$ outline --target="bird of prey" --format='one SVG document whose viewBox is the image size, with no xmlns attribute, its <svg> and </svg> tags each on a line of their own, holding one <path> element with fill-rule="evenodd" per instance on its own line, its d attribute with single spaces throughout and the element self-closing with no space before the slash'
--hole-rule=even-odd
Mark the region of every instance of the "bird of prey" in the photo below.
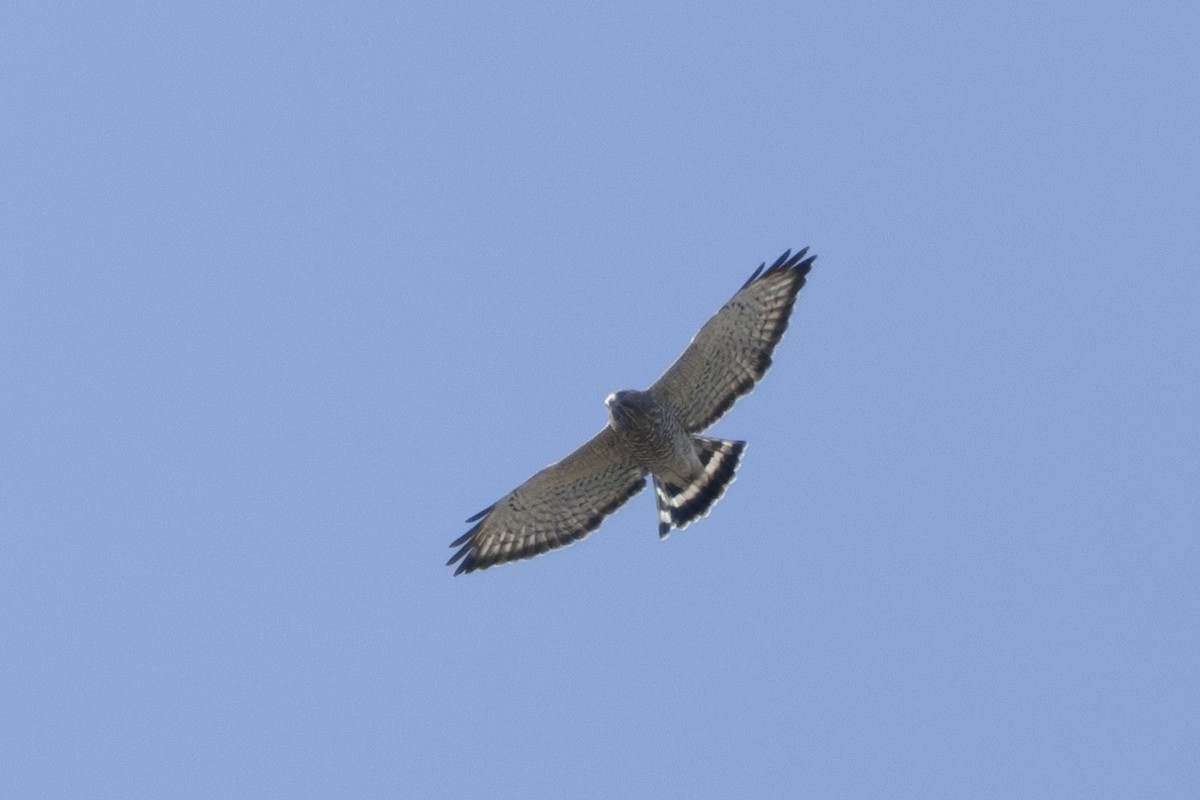
<svg viewBox="0 0 1200 800">
<path fill-rule="evenodd" d="M 645 487 L 647 473 L 652 477 L 656 492 L 660 538 L 666 538 L 672 528 L 682 529 L 707 514 L 732 482 L 747 444 L 741 441 L 710 438 L 699 435 L 725 414 L 738 398 L 750 392 L 772 363 L 772 353 L 786 330 L 793 305 L 815 258 L 804 249 L 793 255 L 788 250 L 769 267 L 761 264 L 737 293 L 702 327 L 676 362 L 646 391 L 627 390 L 611 393 L 605 401 L 610 419 L 602 430 L 569 456 L 543 469 L 493 505 L 466 520 L 475 525 L 450 545 L 460 548 L 446 564 L 458 564 L 455 575 L 528 558 L 572 544 L 598 528 L 604 519 Z"/>
</svg>

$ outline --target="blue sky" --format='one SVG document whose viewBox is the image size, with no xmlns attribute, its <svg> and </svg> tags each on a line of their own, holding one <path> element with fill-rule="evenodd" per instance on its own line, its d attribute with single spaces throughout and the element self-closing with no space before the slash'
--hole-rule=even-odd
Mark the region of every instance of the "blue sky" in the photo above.
<svg viewBox="0 0 1200 800">
<path fill-rule="evenodd" d="M 0 679 L 0 795 L 7 797 L 1188 797 L 1200 793 L 1200 499 L 1200 286 L 1199 53 L 1195 4 L 689 4 L 438 4 L 12 4 L 0 12 L 0 339 Z M 760 262 L 808 244 L 819 257 L 768 379 L 712 430 L 751 443 L 737 482 L 707 520 L 660 543 L 651 495 L 643 492 L 584 543 L 533 561 L 456 579 L 443 565 L 466 518 L 599 430 L 610 390 L 646 387 Z"/>
</svg>

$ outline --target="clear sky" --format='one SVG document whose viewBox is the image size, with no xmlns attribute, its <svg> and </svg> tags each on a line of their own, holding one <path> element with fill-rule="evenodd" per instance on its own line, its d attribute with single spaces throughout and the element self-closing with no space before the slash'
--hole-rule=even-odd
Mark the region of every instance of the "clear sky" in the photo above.
<svg viewBox="0 0 1200 800">
<path fill-rule="evenodd" d="M 0 14 L 0 720 L 0 797 L 19 798 L 1200 797 L 1200 136 L 1200 14 L 1195 3 L 849 4 L 253 4 L 240 3 L 6 3 Z M 712 431 L 751 443 L 737 482 L 708 519 L 660 543 L 651 493 L 641 494 L 583 543 L 532 561 L 457 578 L 443 565 L 467 518 L 598 431 L 609 391 L 648 386 L 761 261 L 806 244 L 819 255 L 771 374 Z"/>
</svg>

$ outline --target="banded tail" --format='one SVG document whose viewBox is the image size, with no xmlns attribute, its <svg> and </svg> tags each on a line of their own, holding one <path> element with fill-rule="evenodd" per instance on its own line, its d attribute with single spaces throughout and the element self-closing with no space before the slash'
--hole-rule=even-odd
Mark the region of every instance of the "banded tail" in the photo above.
<svg viewBox="0 0 1200 800">
<path fill-rule="evenodd" d="M 703 468 L 701 474 L 688 485 L 680 486 L 654 475 L 659 522 L 659 538 L 667 538 L 672 527 L 682 529 L 697 520 L 707 515 L 713 506 L 724 494 L 733 480 L 746 446 L 744 441 L 714 439 L 700 436 L 693 436 L 692 440 Z"/>
</svg>

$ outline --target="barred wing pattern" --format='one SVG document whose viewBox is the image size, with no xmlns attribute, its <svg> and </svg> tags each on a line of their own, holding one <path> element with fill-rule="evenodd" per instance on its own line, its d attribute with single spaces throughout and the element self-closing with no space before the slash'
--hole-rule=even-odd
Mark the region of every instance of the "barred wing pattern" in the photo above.
<svg viewBox="0 0 1200 800">
<path fill-rule="evenodd" d="M 657 401 L 672 408 L 689 432 L 696 433 L 708 428 L 727 412 L 738 398 L 750 392 L 772 364 L 771 355 L 786 330 L 794 303 L 815 258 L 806 256 L 806 248 L 792 256 L 790 249 L 768 268 L 764 262 L 737 293 L 703 326 L 677 361 L 651 386 L 650 391 Z"/>
<path fill-rule="evenodd" d="M 495 504 L 467 520 L 477 524 L 450 546 L 462 548 L 446 563 L 451 565 L 461 560 L 454 575 L 527 558 L 574 543 L 598 528 L 604 519 L 645 487 L 645 474 L 618 443 L 615 433 L 608 426 L 566 458 L 543 469 Z"/>
</svg>

